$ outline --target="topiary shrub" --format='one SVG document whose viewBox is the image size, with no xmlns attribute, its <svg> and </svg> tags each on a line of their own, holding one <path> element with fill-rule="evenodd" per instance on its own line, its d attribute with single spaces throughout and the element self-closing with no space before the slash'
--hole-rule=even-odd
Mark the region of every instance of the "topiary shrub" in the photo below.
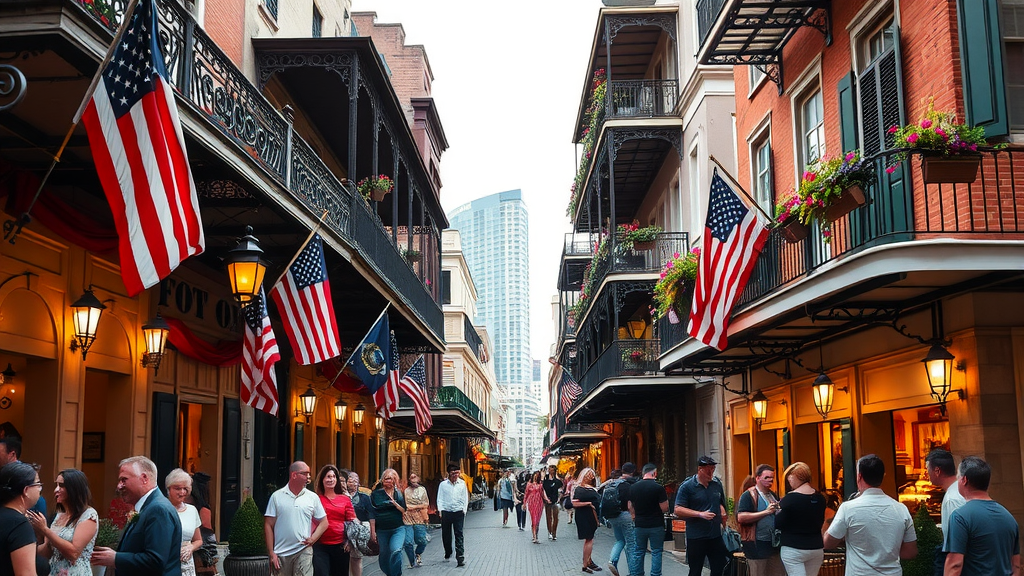
<svg viewBox="0 0 1024 576">
<path fill-rule="evenodd" d="M 904 576 L 931 576 L 934 572 L 934 564 L 935 550 L 942 542 L 942 536 L 935 522 L 931 519 L 926 505 L 923 501 L 914 517 L 915 530 L 917 535 L 917 556 L 912 559 L 901 561 Z"/>
<path fill-rule="evenodd" d="M 240 556 L 260 556 L 268 554 L 264 530 L 264 518 L 252 497 L 247 497 L 236 512 L 232 520 L 229 542 L 229 551 L 231 555 Z"/>
</svg>

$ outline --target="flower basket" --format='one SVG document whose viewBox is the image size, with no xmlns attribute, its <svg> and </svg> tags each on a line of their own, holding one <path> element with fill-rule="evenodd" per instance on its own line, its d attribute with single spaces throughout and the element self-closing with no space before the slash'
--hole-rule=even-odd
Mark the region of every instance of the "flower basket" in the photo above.
<svg viewBox="0 0 1024 576">
<path fill-rule="evenodd" d="M 370 191 L 370 196 L 371 200 L 378 202 L 382 201 L 389 192 L 389 191 L 378 188 L 372 188 Z"/>
<path fill-rule="evenodd" d="M 977 178 L 981 161 L 981 155 L 939 156 L 933 156 L 923 155 L 921 161 L 923 179 L 926 184 L 947 183 L 973 183 Z"/>
<path fill-rule="evenodd" d="M 413 263 L 418 263 L 421 259 L 421 255 L 417 252 L 411 252 L 406 254 L 406 258 L 408 262 Z"/>
<path fill-rule="evenodd" d="M 369 201 L 380 202 L 393 189 L 394 183 L 392 179 L 386 175 L 381 174 L 376 177 L 370 177 L 360 180 L 356 186 L 361 195 Z"/>
<path fill-rule="evenodd" d="M 656 242 L 654 241 L 644 241 L 640 242 L 633 242 L 633 251 L 649 251 L 654 249 Z"/>
<path fill-rule="evenodd" d="M 810 229 L 807 225 L 803 224 L 797 216 L 793 215 L 779 225 L 780 232 L 785 240 L 790 243 L 797 243 L 803 240 L 809 235 Z"/>
<path fill-rule="evenodd" d="M 824 219 L 830 222 L 835 221 L 856 209 L 866 204 L 866 198 L 862 187 L 858 185 L 853 185 L 844 189 L 838 198 L 828 205 L 824 212 Z"/>
</svg>

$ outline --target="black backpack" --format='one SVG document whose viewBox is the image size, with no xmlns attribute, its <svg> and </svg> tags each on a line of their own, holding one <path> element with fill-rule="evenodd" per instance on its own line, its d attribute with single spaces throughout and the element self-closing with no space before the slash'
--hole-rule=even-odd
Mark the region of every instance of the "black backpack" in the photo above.
<svg viewBox="0 0 1024 576">
<path fill-rule="evenodd" d="M 624 480 L 619 479 L 610 481 L 604 486 L 600 503 L 600 509 L 601 517 L 607 520 L 618 517 L 622 511 L 620 497 L 618 487 Z"/>
</svg>

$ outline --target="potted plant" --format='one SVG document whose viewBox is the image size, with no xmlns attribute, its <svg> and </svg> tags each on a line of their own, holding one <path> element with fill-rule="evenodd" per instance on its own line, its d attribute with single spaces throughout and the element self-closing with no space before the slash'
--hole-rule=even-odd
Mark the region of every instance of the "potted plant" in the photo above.
<svg viewBox="0 0 1024 576">
<path fill-rule="evenodd" d="M 688 315 L 689 307 L 692 297 L 692 290 L 696 279 L 700 250 L 698 246 L 682 255 L 675 253 L 673 259 L 664 265 L 660 278 L 654 288 L 653 305 L 651 310 L 652 320 L 667 316 L 671 324 L 677 324 Z"/>
<path fill-rule="evenodd" d="M 938 111 L 930 104 L 924 118 L 917 123 L 899 127 L 893 126 L 888 129 L 889 134 L 894 135 L 894 145 L 902 150 L 892 157 L 896 163 L 906 160 L 911 152 L 916 150 L 921 152 L 922 177 L 925 183 L 971 183 L 976 180 L 981 160 L 977 147 L 986 145 L 983 127 L 971 127 L 957 121 L 954 113 Z M 895 163 L 886 169 L 890 173 L 897 169 Z"/>
<path fill-rule="evenodd" d="M 865 204 L 866 200 L 865 190 L 874 179 L 873 165 L 862 157 L 861 150 L 854 150 L 846 153 L 842 158 L 835 158 L 821 162 L 821 167 L 825 172 L 822 178 L 818 194 L 820 200 L 825 202 L 823 221 L 833 222 Z"/>
<path fill-rule="evenodd" d="M 385 196 L 392 191 L 394 184 L 389 176 L 381 174 L 375 177 L 368 177 L 361 180 L 357 183 L 357 188 L 361 195 L 366 199 L 378 202 L 384 199 Z"/>
<path fill-rule="evenodd" d="M 122 534 L 122 528 L 117 525 L 112 518 L 103 518 L 99 520 L 94 546 L 111 548 L 116 551 L 119 546 Z M 94 576 L 104 576 L 106 566 L 92 566 L 92 572 Z"/>
<path fill-rule="evenodd" d="M 774 227 L 778 228 L 786 241 L 792 243 L 797 243 L 808 236 L 810 229 L 805 221 L 810 219 L 809 208 L 805 206 L 805 202 L 794 189 L 775 205 L 775 218 Z"/>
<path fill-rule="evenodd" d="M 421 253 L 417 250 L 413 248 L 407 248 L 402 251 L 404 257 L 411 263 L 415 263 L 420 261 L 421 257 Z"/>
<path fill-rule="evenodd" d="M 229 554 L 224 560 L 224 571 L 227 576 L 264 576 L 270 573 L 270 562 L 264 532 L 264 519 L 251 495 L 245 499 L 235 514 L 232 520 L 229 540 Z"/>
<path fill-rule="evenodd" d="M 942 543 L 942 535 L 929 513 L 926 503 L 922 502 L 914 516 L 914 522 L 918 545 L 918 555 L 914 558 L 900 561 L 904 576 L 928 576 L 934 573 L 934 559 L 936 547 Z"/>
<path fill-rule="evenodd" d="M 662 228 L 655 226 L 639 227 L 638 221 L 634 220 L 632 223 L 618 226 L 618 237 L 624 249 L 636 251 L 648 251 L 654 248 L 657 235 L 662 232 Z"/>
</svg>

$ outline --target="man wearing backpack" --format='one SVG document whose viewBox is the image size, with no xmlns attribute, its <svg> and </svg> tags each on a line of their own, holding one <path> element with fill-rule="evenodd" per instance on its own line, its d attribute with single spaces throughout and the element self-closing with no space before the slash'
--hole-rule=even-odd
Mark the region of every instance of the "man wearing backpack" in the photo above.
<svg viewBox="0 0 1024 576">
<path fill-rule="evenodd" d="M 629 565 L 631 576 L 644 576 L 644 560 L 649 543 L 651 553 L 651 576 L 662 576 L 662 560 L 665 528 L 664 515 L 669 509 L 667 495 L 664 487 L 657 482 L 657 465 L 648 462 L 643 468 L 643 478 L 629 487 L 629 508 L 635 528 L 636 541 Z"/>
<path fill-rule="evenodd" d="M 626 462 L 621 466 L 621 478 L 607 481 L 602 494 L 601 507 L 601 512 L 612 528 L 615 539 L 611 552 L 608 567 L 613 576 L 619 576 L 617 566 L 621 553 L 625 550 L 627 564 L 630 568 L 630 574 L 634 574 L 631 560 L 635 554 L 635 528 L 628 507 L 630 486 L 639 480 L 635 476 L 636 469 L 634 463 Z"/>
</svg>

